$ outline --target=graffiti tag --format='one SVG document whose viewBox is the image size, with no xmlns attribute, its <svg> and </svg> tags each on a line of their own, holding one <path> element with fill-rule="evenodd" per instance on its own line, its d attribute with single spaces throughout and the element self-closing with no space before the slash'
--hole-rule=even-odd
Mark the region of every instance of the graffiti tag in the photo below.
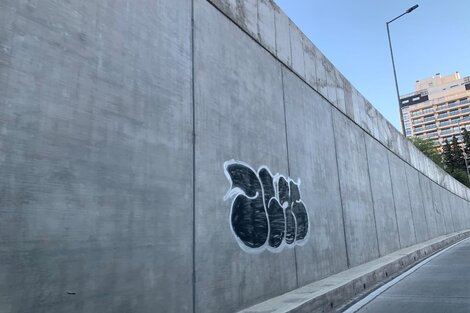
<svg viewBox="0 0 470 313">
<path fill-rule="evenodd" d="M 247 164 L 240 161 L 231 160 L 224 163 L 224 171 L 227 178 L 231 182 L 231 186 L 223 200 L 233 198 L 230 213 L 230 225 L 238 243 L 242 249 L 248 252 L 260 252 L 266 249 L 273 252 L 280 252 L 286 246 L 291 247 L 304 244 L 309 236 L 309 219 L 306 207 L 302 200 L 299 187 L 300 179 L 296 182 L 289 178 L 279 174 L 273 175 L 266 166 L 262 166 L 256 171 Z"/>
</svg>

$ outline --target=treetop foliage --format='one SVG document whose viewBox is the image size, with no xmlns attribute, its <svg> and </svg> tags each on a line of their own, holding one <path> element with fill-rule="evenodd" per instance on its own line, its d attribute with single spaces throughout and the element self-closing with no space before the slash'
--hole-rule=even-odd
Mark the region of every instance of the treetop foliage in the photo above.
<svg viewBox="0 0 470 313">
<path fill-rule="evenodd" d="M 416 138 L 416 137 L 408 139 L 424 154 L 456 179 L 465 185 L 470 188 L 470 182 L 467 173 L 466 160 L 470 165 L 470 133 L 464 127 L 462 130 L 462 139 L 460 143 L 458 138 L 454 136 L 450 143 L 446 138 L 440 149 L 431 139 Z"/>
</svg>

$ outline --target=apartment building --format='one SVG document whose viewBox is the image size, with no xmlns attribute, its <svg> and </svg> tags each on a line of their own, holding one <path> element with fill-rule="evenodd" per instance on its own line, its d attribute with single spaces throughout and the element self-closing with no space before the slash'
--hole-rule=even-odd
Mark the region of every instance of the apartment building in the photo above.
<svg viewBox="0 0 470 313">
<path fill-rule="evenodd" d="M 405 129 L 405 135 L 409 137 L 428 138 L 441 145 L 445 139 L 451 140 L 454 135 L 460 138 L 460 129 L 464 127 L 470 130 L 470 77 L 460 78 L 459 71 L 447 76 L 443 76 L 439 73 L 431 77 L 421 80 L 416 81 L 415 88 L 415 92 L 400 96 L 400 106 Z"/>
</svg>

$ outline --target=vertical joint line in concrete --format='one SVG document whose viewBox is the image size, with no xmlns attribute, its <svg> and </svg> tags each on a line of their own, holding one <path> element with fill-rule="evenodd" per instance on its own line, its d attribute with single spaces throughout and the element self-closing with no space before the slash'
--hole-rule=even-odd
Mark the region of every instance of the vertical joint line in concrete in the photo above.
<svg viewBox="0 0 470 313">
<path fill-rule="evenodd" d="M 433 191 L 433 184 L 435 184 L 438 186 L 439 186 L 438 184 L 431 180 L 430 181 L 430 188 L 433 205 L 434 215 L 435 219 L 437 236 L 442 235 L 441 230 L 441 221 L 439 220 L 437 207 L 439 204 L 437 203 L 437 199 Z"/>
<path fill-rule="evenodd" d="M 424 219 L 425 219 L 427 235 L 426 240 L 427 240 L 432 237 L 430 237 L 429 227 L 427 215 L 427 210 L 424 203 L 424 197 L 423 188 L 422 188 L 420 172 L 417 169 L 416 172 L 418 176 L 418 180 L 419 188 L 421 192 L 422 201 L 424 214 Z"/>
<path fill-rule="evenodd" d="M 368 134 L 364 134 L 363 137 L 364 146 L 367 165 L 367 171 L 369 184 L 369 188 L 371 196 L 372 203 L 373 215 L 374 220 L 376 237 L 377 243 L 377 250 L 379 257 L 382 255 L 380 249 L 380 242 L 378 237 L 378 233 L 376 215 L 375 203 L 373 194 L 372 189 L 372 185 L 370 171 L 370 166 L 369 162 L 368 155 L 366 140 L 365 136 L 368 136 Z"/>
<path fill-rule="evenodd" d="M 393 183 L 390 164 L 389 154 L 388 152 L 386 153 L 387 159 L 388 167 L 390 179 L 391 190 L 393 203 L 395 216 L 397 229 L 398 241 L 400 248 L 402 248 L 402 246 L 400 232 L 398 220 L 397 210 L 396 207 Z"/>
<path fill-rule="evenodd" d="M 334 110 L 331 108 L 334 107 L 330 105 L 329 107 L 330 109 L 330 113 L 333 132 L 334 144 L 335 159 L 337 168 L 338 184 L 339 193 L 341 209 L 342 224 L 344 240 L 346 252 L 346 256 L 347 268 L 350 268 L 350 264 L 349 253 L 348 243 L 346 233 L 345 215 L 344 211 L 344 207 L 343 203 L 341 186 L 339 168 L 338 154 L 337 147 L 337 141 L 335 128 L 334 117 L 333 119 Z"/>
<path fill-rule="evenodd" d="M 404 167 L 405 179 L 408 193 L 409 197 L 409 203 L 411 214 L 412 224 L 413 222 L 413 227 L 415 238 L 415 243 L 419 243 L 418 242 L 416 231 L 416 225 L 414 217 L 414 212 L 412 203 L 411 199 L 410 186 L 408 180 L 408 176 L 406 167 Z M 405 164 L 404 166 L 406 166 Z"/>
<path fill-rule="evenodd" d="M 191 69 L 191 76 L 192 82 L 191 86 L 192 116 L 192 162 L 192 200 L 193 204 L 192 217 L 192 312 L 195 313 L 196 311 L 196 260 L 195 262 L 196 254 L 196 197 L 195 193 L 196 189 L 196 167 L 196 133 L 195 102 L 195 72 L 194 63 L 195 59 L 194 44 L 194 0 L 191 0 Z"/>
<path fill-rule="evenodd" d="M 291 177 L 290 164 L 289 153 L 288 136 L 286 107 L 285 98 L 284 74 L 284 67 L 281 63 L 280 67 L 281 71 L 281 81 L 283 104 L 284 115 L 285 137 L 286 146 L 287 166 L 288 176 Z M 294 258 L 295 264 L 296 282 L 296 286 L 299 287 L 298 270 L 296 247 L 294 247 Z"/>
<path fill-rule="evenodd" d="M 438 188 L 440 188 L 438 193 L 439 195 L 441 205 L 440 210 L 443 223 L 444 227 L 444 234 L 448 234 L 449 232 L 446 217 L 447 212 L 446 214 L 445 204 L 443 200 L 441 191 L 440 190 L 444 188 L 439 185 L 438 184 Z"/>
<path fill-rule="evenodd" d="M 449 199 L 449 193 L 447 193 L 447 197 L 449 201 L 448 203 L 449 205 L 450 212 L 452 224 L 453 227 L 452 232 L 458 231 L 456 229 L 455 220 L 454 222 L 453 205 L 454 201 L 453 199 Z"/>
</svg>

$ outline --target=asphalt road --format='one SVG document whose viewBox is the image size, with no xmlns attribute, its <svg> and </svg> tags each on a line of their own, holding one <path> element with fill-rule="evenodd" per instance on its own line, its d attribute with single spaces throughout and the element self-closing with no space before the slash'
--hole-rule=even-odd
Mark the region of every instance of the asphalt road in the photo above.
<svg viewBox="0 0 470 313">
<path fill-rule="evenodd" d="M 467 239 L 434 258 L 378 296 L 358 311 L 358 313 L 380 313 L 397 312 L 401 313 L 412 312 L 441 313 L 470 313 L 470 239 Z"/>
</svg>

